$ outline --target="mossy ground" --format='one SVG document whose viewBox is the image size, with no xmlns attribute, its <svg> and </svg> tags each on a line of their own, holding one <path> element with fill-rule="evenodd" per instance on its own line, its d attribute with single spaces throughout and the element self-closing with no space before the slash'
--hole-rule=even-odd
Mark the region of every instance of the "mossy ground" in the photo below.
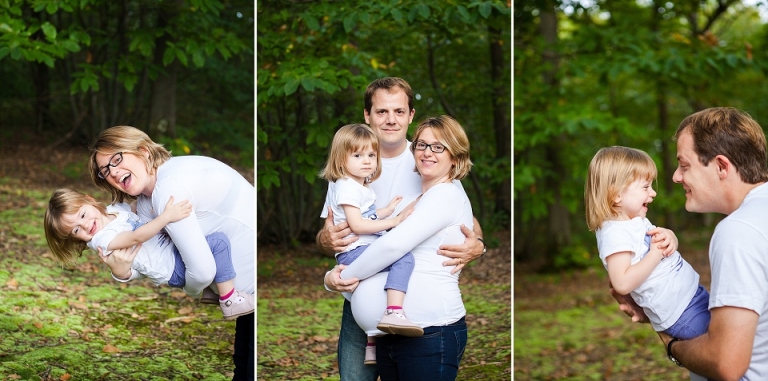
<svg viewBox="0 0 768 381">
<path fill-rule="evenodd" d="M 340 295 L 326 291 L 322 285 L 323 274 L 335 264 L 333 258 L 322 257 L 311 244 L 297 248 L 259 247 L 257 256 L 258 306 L 257 329 L 257 375 L 260 380 L 339 380 L 336 352 L 343 300 Z M 468 343 L 459 371 L 458 380 L 505 380 L 511 377 L 511 295 L 509 232 L 498 234 L 502 246 L 493 249 L 482 259 L 473 263 L 462 271 L 460 285 L 467 313 L 466 319 L 469 331 Z"/>
<path fill-rule="evenodd" d="M 545 274 L 538 271 L 527 264 L 515 264 L 514 274 L 514 380 L 689 380 L 689 372 L 668 361 L 662 342 L 649 324 L 632 323 L 629 318 L 620 311 L 616 302 L 609 293 L 607 273 L 599 263 L 588 269 Z M 689 235 L 678 233 L 681 253 L 701 275 L 701 282 L 706 288 L 709 284 L 709 270 L 705 244 L 700 243 L 701 234 Z M 685 239 L 691 236 L 698 237 L 693 240 Z"/>
<path fill-rule="evenodd" d="M 159 288 L 144 280 L 121 285 L 111 278 L 108 268 L 91 252 L 86 251 L 74 266 L 64 268 L 56 263 L 46 245 L 42 225 L 45 208 L 52 190 L 61 187 L 71 187 L 93 195 L 99 200 L 108 201 L 108 197 L 91 186 L 83 168 L 87 154 L 81 150 L 41 153 L 38 148 L 26 146 L 5 147 L 0 158 L 0 380 L 230 380 L 233 371 L 232 355 L 235 323 L 223 320 L 217 306 L 200 305 L 180 291 L 164 286 Z"/>
</svg>

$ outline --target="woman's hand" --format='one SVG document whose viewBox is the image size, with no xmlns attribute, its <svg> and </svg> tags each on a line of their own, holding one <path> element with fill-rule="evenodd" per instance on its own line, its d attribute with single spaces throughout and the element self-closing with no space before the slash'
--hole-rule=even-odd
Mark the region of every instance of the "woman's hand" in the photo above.
<svg viewBox="0 0 768 381">
<path fill-rule="evenodd" d="M 341 279 L 340 274 L 343 269 L 346 268 L 346 265 L 337 265 L 330 271 L 326 275 L 324 279 L 324 283 L 329 290 L 340 292 L 353 292 L 357 287 L 359 283 L 358 279 L 354 278 L 346 280 Z"/>
<path fill-rule="evenodd" d="M 112 273 L 116 278 L 125 280 L 129 279 L 132 273 L 131 270 L 131 265 L 135 257 L 138 253 L 141 247 L 141 244 L 129 248 L 113 250 L 110 255 L 103 255 L 101 248 L 98 249 L 98 253 L 101 260 L 111 269 Z"/>
<path fill-rule="evenodd" d="M 342 252 L 346 249 L 347 246 L 358 239 L 358 235 L 354 235 L 348 238 L 344 238 L 352 233 L 347 222 L 344 222 L 337 225 L 333 225 L 333 213 L 330 207 L 328 207 L 328 214 L 325 220 L 324 226 L 318 233 L 316 237 L 316 243 L 322 252 L 331 255 Z"/>
<path fill-rule="evenodd" d="M 441 264 L 444 266 L 457 266 L 450 272 L 453 274 L 459 271 L 468 263 L 475 259 L 479 258 L 483 253 L 485 246 L 482 242 L 477 239 L 474 231 L 461 224 L 461 230 L 466 238 L 463 244 L 453 245 L 442 245 L 439 247 L 438 254 L 452 258 L 453 259 L 445 261 Z"/>
</svg>

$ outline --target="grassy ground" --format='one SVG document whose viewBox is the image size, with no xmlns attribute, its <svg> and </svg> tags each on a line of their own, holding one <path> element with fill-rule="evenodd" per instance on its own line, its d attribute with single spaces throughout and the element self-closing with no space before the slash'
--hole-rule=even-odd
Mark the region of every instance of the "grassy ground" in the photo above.
<svg viewBox="0 0 768 381">
<path fill-rule="evenodd" d="M 321 256 L 311 244 L 291 251 L 275 247 L 259 247 L 257 258 L 258 303 L 257 340 L 257 375 L 259 380 L 339 380 L 336 352 L 343 300 L 340 295 L 326 291 L 322 285 L 323 274 L 334 265 L 333 259 Z M 471 264 L 460 276 L 460 286 L 468 314 L 466 318 L 469 332 L 468 344 L 459 371 L 458 380 L 503 380 L 511 378 L 511 342 L 510 267 L 509 232 L 499 234 L 500 247 L 489 251 L 484 258 Z"/>
<path fill-rule="evenodd" d="M 514 380 L 689 380 L 688 371 L 675 365 L 668 360 L 662 343 L 650 325 L 633 323 L 619 310 L 616 301 L 609 295 L 607 274 L 598 260 L 596 266 L 589 269 L 551 274 L 542 274 L 527 264 L 515 264 L 514 289 Z M 694 237 L 678 233 L 681 253 L 701 275 L 701 282 L 706 288 L 709 284 L 709 269 L 706 251 L 705 234 Z"/>
<path fill-rule="evenodd" d="M 106 266 L 89 251 L 72 268 L 63 268 L 54 261 L 46 245 L 42 228 L 43 215 L 49 196 L 55 188 L 67 186 L 92 194 L 107 202 L 108 198 L 91 187 L 83 166 L 88 153 L 83 150 L 41 153 L 37 147 L 21 146 L 5 147 L 0 158 L 0 380 L 231 380 L 233 366 L 231 358 L 235 323 L 222 320 L 217 306 L 199 305 L 182 292 L 166 287 L 157 288 L 147 281 L 119 284 L 112 279 Z"/>
</svg>

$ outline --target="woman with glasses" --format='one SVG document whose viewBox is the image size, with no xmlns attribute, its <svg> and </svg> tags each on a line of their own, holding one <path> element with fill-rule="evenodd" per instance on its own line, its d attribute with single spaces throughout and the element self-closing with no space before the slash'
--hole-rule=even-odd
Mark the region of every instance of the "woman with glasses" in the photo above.
<svg viewBox="0 0 768 381">
<path fill-rule="evenodd" d="M 253 298 L 254 290 L 255 228 L 254 224 L 255 194 L 253 186 L 234 169 L 212 158 L 200 156 L 186 156 L 174 157 L 161 145 L 154 142 L 141 130 L 128 126 L 116 126 L 103 131 L 92 145 L 89 163 L 91 176 L 95 185 L 111 194 L 113 203 L 136 199 L 136 213 L 144 220 L 151 220 L 161 213 L 170 198 L 190 201 L 193 209 L 190 217 L 167 225 L 165 229 L 179 252 L 186 267 L 184 292 L 197 297 L 213 283 L 216 266 L 205 236 L 215 232 L 223 233 L 230 239 L 232 263 L 237 270 L 235 289 Z M 237 317 L 234 349 L 235 379 L 254 379 L 254 314 Z M 114 276 L 128 273 L 135 251 L 119 250 L 101 258 L 111 269 Z"/>
<path fill-rule="evenodd" d="M 463 243 L 465 238 L 460 226 L 473 227 L 473 216 L 471 206 L 464 190 L 453 182 L 467 176 L 472 165 L 469 155 L 469 141 L 461 125 L 451 117 L 442 116 L 423 120 L 415 132 L 411 146 L 415 161 L 415 170 L 422 178 L 422 191 L 411 215 L 391 231 L 374 241 L 360 257 L 341 272 L 341 279 L 362 279 L 352 296 L 352 310 L 358 324 L 370 335 L 381 335 L 376 326 L 386 300 L 384 285 L 387 273 L 376 273 L 410 250 L 414 257 L 415 264 L 403 306 L 409 313 L 409 319 L 424 329 L 422 337 L 408 337 L 397 335 L 380 336 L 377 340 L 377 364 L 381 380 L 454 380 L 466 345 L 467 330 L 464 318 L 466 311 L 462 301 L 458 283 L 458 273 L 451 274 L 453 268 L 442 266 L 446 258 L 436 254 L 440 245 Z M 404 197 L 402 205 L 410 204 Z"/>
</svg>

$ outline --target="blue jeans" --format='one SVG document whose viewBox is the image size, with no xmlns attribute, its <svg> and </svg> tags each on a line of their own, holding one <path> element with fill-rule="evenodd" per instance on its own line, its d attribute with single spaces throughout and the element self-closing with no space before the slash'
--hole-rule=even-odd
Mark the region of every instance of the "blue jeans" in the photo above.
<svg viewBox="0 0 768 381">
<path fill-rule="evenodd" d="M 686 340 L 695 338 L 707 332 L 710 319 L 710 311 L 708 310 L 709 294 L 703 286 L 699 285 L 698 289 L 681 316 L 675 323 L 664 332 L 673 337 Z"/>
<path fill-rule="evenodd" d="M 413 256 L 410 252 L 405 254 L 399 259 L 379 272 L 389 271 L 384 289 L 391 289 L 399 291 L 406 292 L 410 277 L 413 271 L 415 265 L 415 261 Z M 338 264 L 348 265 L 355 261 L 367 248 L 370 245 L 361 245 L 347 252 L 339 254 L 336 259 Z"/>
<path fill-rule="evenodd" d="M 355 320 L 351 308 L 351 303 L 345 299 L 343 309 L 341 326 L 337 351 L 339 371 L 341 381 L 376 381 L 378 376 L 377 366 L 373 365 L 364 365 L 365 351 L 367 340 L 367 335 L 358 325 Z"/>
<path fill-rule="evenodd" d="M 213 255 L 216 266 L 216 270 L 214 282 L 219 283 L 236 278 L 236 274 L 231 259 L 231 247 L 229 239 L 224 233 L 217 232 L 206 236 L 206 239 Z M 172 275 L 168 283 L 169 286 L 179 288 L 185 286 L 186 268 L 178 249 L 174 248 L 175 262 L 175 267 Z"/>
<path fill-rule="evenodd" d="M 382 381 L 396 380 L 407 381 L 414 381 L 427 380 L 442 381 L 455 380 L 458 372 L 458 368 L 467 343 L 467 326 L 463 317 L 458 321 L 446 326 L 433 326 L 424 328 L 424 335 L 420 337 L 408 337 L 397 335 L 388 335 L 377 337 L 377 364 Z"/>
</svg>

